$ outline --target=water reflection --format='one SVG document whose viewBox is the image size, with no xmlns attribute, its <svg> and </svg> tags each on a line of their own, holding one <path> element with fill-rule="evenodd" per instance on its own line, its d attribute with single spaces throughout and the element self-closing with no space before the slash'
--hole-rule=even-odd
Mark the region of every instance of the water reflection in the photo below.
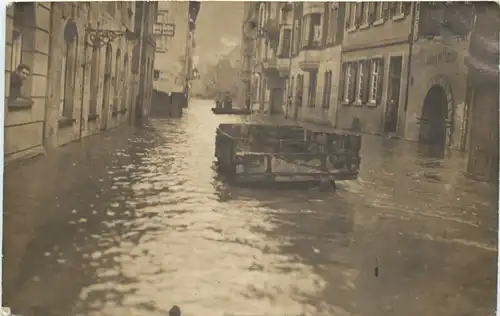
<svg viewBox="0 0 500 316">
<path fill-rule="evenodd" d="M 80 166 L 63 178 L 55 178 L 57 198 L 38 201 L 46 209 L 59 209 L 39 224 L 33 224 L 37 233 L 29 235 L 32 240 L 23 257 L 19 280 L 9 293 L 5 303 L 22 315 L 35 315 L 31 307 L 41 308 L 55 315 L 166 315 L 174 304 L 179 306 L 185 315 L 375 315 L 421 315 L 429 313 L 450 316 L 458 313 L 485 314 L 494 308 L 495 296 L 496 246 L 496 219 L 493 190 L 486 186 L 465 180 L 453 167 L 463 162 L 440 160 L 438 164 L 429 164 L 430 160 L 412 155 L 417 150 L 412 144 L 368 136 L 364 138 L 360 180 L 341 183 L 335 193 L 320 192 L 316 189 L 291 191 L 229 187 L 212 169 L 215 127 L 220 123 L 244 120 L 249 118 L 211 115 L 209 106 L 194 104 L 180 120 L 154 120 L 147 126 L 124 135 L 121 140 L 109 139 L 81 157 L 74 156 Z M 442 181 L 430 181 L 428 174 L 437 173 Z"/>
</svg>

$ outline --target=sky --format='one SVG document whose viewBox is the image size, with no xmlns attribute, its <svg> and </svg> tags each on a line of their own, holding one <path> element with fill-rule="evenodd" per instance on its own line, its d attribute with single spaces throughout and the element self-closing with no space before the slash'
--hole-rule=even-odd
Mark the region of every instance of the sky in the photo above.
<svg viewBox="0 0 500 316">
<path fill-rule="evenodd" d="M 196 48 L 195 53 L 198 57 L 199 68 L 204 68 L 204 65 L 216 63 L 218 56 L 229 53 L 235 47 L 241 43 L 243 14 L 243 2 L 237 2 L 203 1 L 197 21 L 195 34 Z"/>
</svg>

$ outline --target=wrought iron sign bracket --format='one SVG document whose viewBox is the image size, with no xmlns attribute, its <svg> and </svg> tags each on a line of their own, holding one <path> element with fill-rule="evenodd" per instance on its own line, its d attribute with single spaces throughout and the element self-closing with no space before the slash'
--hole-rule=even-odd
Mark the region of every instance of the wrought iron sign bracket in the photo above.
<svg viewBox="0 0 500 316">
<path fill-rule="evenodd" d="M 86 31 L 86 39 L 89 45 L 96 48 L 100 48 L 105 46 L 109 44 L 119 37 L 124 36 L 129 40 L 133 40 L 136 38 L 135 33 L 128 30 L 123 31 L 111 30 L 103 30 L 99 29 L 87 28 Z"/>
</svg>

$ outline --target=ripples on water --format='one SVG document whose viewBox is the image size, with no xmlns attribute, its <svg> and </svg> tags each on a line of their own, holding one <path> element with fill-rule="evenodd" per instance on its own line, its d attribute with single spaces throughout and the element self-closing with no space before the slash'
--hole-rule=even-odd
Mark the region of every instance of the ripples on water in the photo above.
<svg viewBox="0 0 500 316">
<path fill-rule="evenodd" d="M 78 288 L 78 298 L 72 308 L 72 315 L 166 315 L 173 304 L 180 305 L 184 315 L 313 315 L 456 315 L 459 308 L 473 313 L 489 311 L 494 304 L 494 277 L 471 287 L 470 278 L 487 277 L 495 266 L 496 240 L 482 228 L 495 229 L 489 221 L 495 216 L 484 211 L 492 208 L 487 190 L 464 192 L 467 182 L 454 173 L 438 172 L 443 182 L 429 182 L 425 175 L 436 167 L 418 167 L 414 157 L 395 154 L 388 144 L 376 144 L 364 139 L 362 169 L 360 180 L 343 183 L 335 194 L 315 191 L 271 191 L 231 188 L 218 180 L 212 167 L 215 128 L 219 123 L 239 120 L 234 117 L 214 116 L 209 113 L 210 105 L 199 103 L 190 108 L 181 120 L 153 120 L 150 125 L 129 138 L 127 147 L 115 152 L 113 163 L 107 168 L 108 178 L 86 213 L 78 210 L 70 223 L 79 234 L 69 244 L 56 246 L 44 256 L 63 261 L 57 270 L 65 281 L 45 270 L 46 277 L 36 276 L 39 286 L 27 287 L 35 292 L 50 284 L 64 296 L 66 282 L 69 288 Z M 451 295 L 466 302 L 440 300 Z M 374 276 L 374 270 L 379 264 L 380 276 Z M 466 243 L 466 239 L 476 240 L 472 246 Z"/>
</svg>

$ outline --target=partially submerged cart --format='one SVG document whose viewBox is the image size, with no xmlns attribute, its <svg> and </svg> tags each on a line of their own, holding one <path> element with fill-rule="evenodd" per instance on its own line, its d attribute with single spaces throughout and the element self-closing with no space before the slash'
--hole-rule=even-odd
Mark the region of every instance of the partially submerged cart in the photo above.
<svg viewBox="0 0 500 316">
<path fill-rule="evenodd" d="M 357 179 L 361 160 L 360 155 L 361 137 L 357 134 L 338 132 L 317 132 L 305 129 L 299 126 L 289 125 L 247 124 L 220 124 L 216 131 L 215 157 L 218 171 L 233 184 L 252 184 L 259 185 L 284 183 L 295 184 L 329 184 L 335 189 L 335 180 L 350 180 Z"/>
</svg>

